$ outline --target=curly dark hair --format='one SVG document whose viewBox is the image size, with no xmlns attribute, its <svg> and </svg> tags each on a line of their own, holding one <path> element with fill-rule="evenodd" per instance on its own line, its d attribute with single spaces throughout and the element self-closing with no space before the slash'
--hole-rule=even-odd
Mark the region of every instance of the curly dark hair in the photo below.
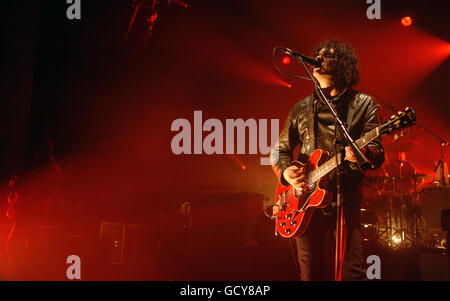
<svg viewBox="0 0 450 301">
<path fill-rule="evenodd" d="M 337 57 L 336 69 L 336 73 L 337 77 L 343 81 L 347 85 L 351 87 L 357 84 L 359 80 L 359 72 L 358 59 L 355 52 L 354 48 L 348 43 L 343 41 L 339 41 L 334 39 L 329 39 L 317 45 L 313 53 L 313 57 L 316 57 L 319 53 L 321 49 L 325 48 L 326 51 L 333 48 Z"/>
</svg>

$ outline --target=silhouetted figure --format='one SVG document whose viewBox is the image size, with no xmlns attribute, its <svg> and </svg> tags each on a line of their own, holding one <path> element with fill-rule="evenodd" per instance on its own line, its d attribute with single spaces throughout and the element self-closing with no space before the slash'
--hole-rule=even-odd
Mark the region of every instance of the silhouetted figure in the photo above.
<svg viewBox="0 0 450 301">
<path fill-rule="evenodd" d="M 47 280 L 52 272 L 52 261 L 56 260 L 55 255 L 62 245 L 61 236 L 63 232 L 64 212 L 64 200 L 62 190 L 62 170 L 55 160 L 54 151 L 54 143 L 49 137 L 40 140 L 33 150 L 33 161 L 30 168 L 17 183 L 18 202 L 16 213 L 16 229 L 9 239 L 8 248 L 11 258 L 10 278 L 14 280 Z"/>
</svg>

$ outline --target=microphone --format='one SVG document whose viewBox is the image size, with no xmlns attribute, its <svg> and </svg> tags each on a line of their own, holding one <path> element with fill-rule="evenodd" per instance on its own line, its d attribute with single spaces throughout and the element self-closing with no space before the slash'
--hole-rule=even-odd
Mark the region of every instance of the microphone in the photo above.
<svg viewBox="0 0 450 301">
<path fill-rule="evenodd" d="M 307 63 L 308 64 L 314 67 L 320 68 L 322 65 L 322 63 L 318 60 L 316 59 L 291 50 L 288 48 L 282 48 L 280 47 L 281 50 L 290 55 L 298 59 L 300 59 Z"/>
</svg>

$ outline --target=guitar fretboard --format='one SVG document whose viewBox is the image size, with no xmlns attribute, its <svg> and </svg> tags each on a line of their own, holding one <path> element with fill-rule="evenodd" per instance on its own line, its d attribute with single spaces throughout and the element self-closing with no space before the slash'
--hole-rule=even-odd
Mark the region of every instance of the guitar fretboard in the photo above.
<svg viewBox="0 0 450 301">
<path fill-rule="evenodd" d="M 335 169 L 337 166 L 337 156 L 334 156 L 309 174 L 307 181 L 311 184 L 316 182 L 324 176 Z M 362 137 L 355 142 L 359 149 L 363 148 L 380 135 L 379 127 L 376 127 L 371 131 L 367 133 Z"/>
</svg>

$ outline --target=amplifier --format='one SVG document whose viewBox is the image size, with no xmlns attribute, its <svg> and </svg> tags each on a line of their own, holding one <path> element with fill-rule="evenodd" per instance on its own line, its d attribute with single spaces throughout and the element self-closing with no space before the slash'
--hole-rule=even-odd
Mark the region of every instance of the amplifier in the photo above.
<svg viewBox="0 0 450 301">
<path fill-rule="evenodd" d="M 449 266 L 448 261 L 448 257 L 443 254 L 423 253 L 419 257 L 419 263 L 420 267 L 421 279 L 425 281 L 450 281 L 450 275 L 448 267 Z"/>
<path fill-rule="evenodd" d="M 130 261 L 139 260 L 139 250 L 140 248 L 143 254 L 145 247 L 141 244 L 148 241 L 147 235 L 148 229 L 147 225 L 141 224 L 131 224 L 103 221 L 100 226 L 101 253 L 105 263 L 118 265 L 117 264 L 129 263 Z"/>
<path fill-rule="evenodd" d="M 442 210 L 441 215 L 441 225 L 442 229 L 446 231 L 450 231 L 450 209 L 445 209 L 447 210 Z"/>
</svg>

